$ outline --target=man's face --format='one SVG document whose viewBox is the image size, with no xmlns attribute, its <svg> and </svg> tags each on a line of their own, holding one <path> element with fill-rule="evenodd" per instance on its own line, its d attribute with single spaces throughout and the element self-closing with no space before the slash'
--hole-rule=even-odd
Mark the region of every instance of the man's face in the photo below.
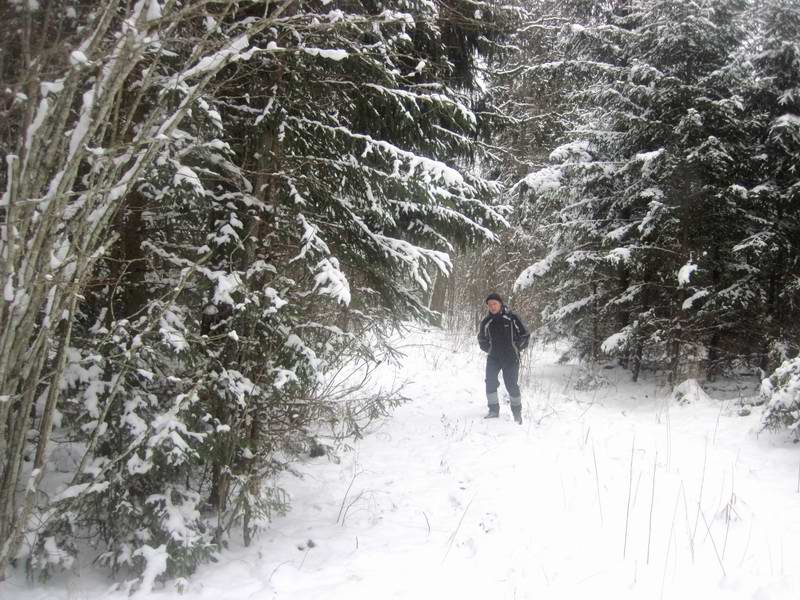
<svg viewBox="0 0 800 600">
<path fill-rule="evenodd" d="M 494 315 L 500 312 L 502 306 L 500 302 L 494 299 L 487 301 L 487 306 L 490 313 Z"/>
</svg>

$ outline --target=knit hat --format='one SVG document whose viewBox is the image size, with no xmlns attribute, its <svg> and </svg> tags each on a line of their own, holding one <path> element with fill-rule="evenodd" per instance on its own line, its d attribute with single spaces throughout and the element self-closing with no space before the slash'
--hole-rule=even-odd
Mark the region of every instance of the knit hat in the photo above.
<svg viewBox="0 0 800 600">
<path fill-rule="evenodd" d="M 487 303 L 491 300 L 495 300 L 503 304 L 503 300 L 499 294 L 495 292 L 490 292 L 492 293 L 489 293 L 485 301 L 485 303 Z"/>
</svg>

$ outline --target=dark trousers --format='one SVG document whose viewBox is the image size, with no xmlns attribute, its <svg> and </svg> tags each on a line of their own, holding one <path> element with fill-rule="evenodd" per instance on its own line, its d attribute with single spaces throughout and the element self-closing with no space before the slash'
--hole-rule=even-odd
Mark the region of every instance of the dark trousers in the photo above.
<svg viewBox="0 0 800 600">
<path fill-rule="evenodd" d="M 502 370 L 504 384 L 512 400 L 512 404 L 519 404 L 521 397 L 520 390 L 518 384 L 519 366 L 519 362 L 516 356 L 499 358 L 490 355 L 487 358 L 485 379 L 487 396 L 492 404 L 496 404 L 496 395 L 499 384 L 499 374 Z M 495 402 L 491 402 L 494 397 Z"/>
</svg>

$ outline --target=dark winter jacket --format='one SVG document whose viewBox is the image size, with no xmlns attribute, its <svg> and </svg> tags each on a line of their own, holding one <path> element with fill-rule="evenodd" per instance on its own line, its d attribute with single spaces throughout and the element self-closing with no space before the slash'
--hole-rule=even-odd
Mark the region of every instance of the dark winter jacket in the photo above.
<svg viewBox="0 0 800 600">
<path fill-rule="evenodd" d="M 481 349 L 493 357 L 500 359 L 506 359 L 519 358 L 519 352 L 523 350 L 528 346 L 529 334 L 520 318 L 503 306 L 500 312 L 496 315 L 488 314 L 481 322 L 478 334 L 478 341 Z"/>
</svg>

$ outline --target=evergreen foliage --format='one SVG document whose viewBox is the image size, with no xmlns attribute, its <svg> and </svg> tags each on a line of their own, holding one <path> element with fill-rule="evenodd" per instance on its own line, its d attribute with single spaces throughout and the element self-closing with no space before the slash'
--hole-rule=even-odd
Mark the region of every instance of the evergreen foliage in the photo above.
<svg viewBox="0 0 800 600">
<path fill-rule="evenodd" d="M 792 433 L 796 440 L 800 439 L 800 358 L 785 361 L 770 376 L 762 382 L 761 393 L 766 402 L 762 420 L 764 427 L 772 429 L 785 429 Z"/>
<path fill-rule="evenodd" d="M 742 260 L 742 243 L 752 235 L 751 228 L 767 216 L 751 203 L 757 191 L 763 118 L 752 108 L 754 87 L 759 79 L 757 60 L 751 65 L 743 45 L 749 40 L 747 3 L 648 1 L 614 6 L 601 22 L 574 28 L 568 56 L 591 73 L 591 83 L 570 95 L 576 115 L 570 132 L 550 155 L 550 164 L 529 174 L 520 184 L 527 192 L 522 211 L 546 215 L 547 251 L 518 278 L 518 287 L 534 284 L 547 300 L 543 313 L 551 336 L 571 335 L 578 353 L 596 360 L 602 355 L 618 356 L 637 376 L 641 361 L 668 367 L 675 377 L 685 361 L 704 360 L 711 375 L 744 360 L 765 366 L 763 347 L 774 337 L 758 325 L 765 309 L 755 265 Z"/>
<path fill-rule="evenodd" d="M 567 24 L 551 37 L 550 51 L 524 48 L 532 64 L 513 68 L 549 83 L 540 73 L 565 74 L 555 94 L 541 94 L 542 86 L 518 85 L 511 95 L 522 116 L 534 120 L 553 106 L 560 108 L 549 124 L 553 137 L 546 160 L 540 144 L 515 155 L 525 157 L 529 172 L 518 175 L 512 189 L 519 249 L 533 257 L 516 280 L 516 290 L 539 303 L 545 338 L 571 338 L 573 353 L 593 361 L 616 356 L 637 378 L 642 365 L 667 370 L 675 383 L 687 366 L 702 362 L 709 378 L 745 366 L 767 373 L 798 353 L 797 304 L 798 160 L 798 9 L 795 3 L 769 0 L 758 3 L 650 0 L 583 6 L 578 2 L 552 9 L 551 19 L 561 16 Z M 766 425 L 786 424 L 792 394 L 786 363 L 764 384 L 766 398 L 782 398 L 767 404 Z M 510 163 L 504 169 L 512 181 L 519 167 Z"/>
<path fill-rule="evenodd" d="M 760 125 L 759 152 L 756 156 L 756 185 L 749 191 L 748 198 L 751 209 L 759 218 L 749 220 L 747 235 L 735 249 L 751 267 L 763 303 L 759 320 L 765 334 L 764 346 L 773 364 L 780 365 L 762 385 L 762 394 L 767 402 L 763 417 L 765 427 L 787 429 L 799 438 L 798 418 L 800 414 L 800 387 L 798 383 L 798 326 L 797 322 L 800 248 L 800 176 L 798 172 L 800 152 L 800 9 L 795 2 L 776 0 L 759 6 L 754 14 L 761 41 L 754 49 L 755 55 L 753 61 L 759 76 L 753 91 L 750 108 L 758 116 Z"/>
<path fill-rule="evenodd" d="M 468 0 L 396 2 L 248 2 L 184 3 L 141 0 L 130 6 L 112 0 L 69 8 L 11 3 L 2 14 L 14 38 L 3 76 L 17 92 L 5 115 L 20 124 L 2 132 L 7 161 L 2 204 L 5 303 L 1 315 L 0 415 L 3 489 L 0 506 L 0 573 L 14 556 L 26 556 L 30 570 L 46 573 L 59 564 L 67 566 L 86 542 L 131 586 L 151 586 L 156 578 L 186 576 L 216 552 L 233 531 L 242 531 L 245 543 L 287 504 L 275 478 L 327 436 L 330 445 L 354 437 L 403 398 L 396 393 L 370 393 L 348 377 L 350 371 L 364 375 L 393 353 L 386 337 L 406 318 L 430 318 L 427 301 L 433 274 L 450 270 L 449 254 L 458 244 L 493 240 L 504 219 L 492 204 L 499 187 L 466 168 L 481 152 L 482 115 L 475 105 L 477 69 L 492 58 L 509 20 L 503 9 Z M 25 52 L 30 39 L 74 48 L 67 62 L 47 64 Z M 60 477 L 44 480 L 54 442 Z"/>
</svg>

